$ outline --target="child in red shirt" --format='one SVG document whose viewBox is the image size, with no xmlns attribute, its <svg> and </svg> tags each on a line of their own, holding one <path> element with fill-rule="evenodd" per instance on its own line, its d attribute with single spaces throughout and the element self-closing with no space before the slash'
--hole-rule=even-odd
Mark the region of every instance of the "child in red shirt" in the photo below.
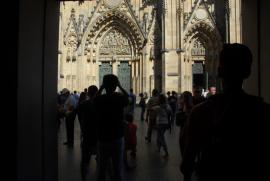
<svg viewBox="0 0 270 181">
<path fill-rule="evenodd" d="M 133 123 L 133 115 L 131 114 L 127 114 L 126 117 L 126 121 L 127 121 L 126 125 L 125 134 L 125 159 L 124 159 L 126 167 L 129 167 L 127 161 L 127 155 L 128 151 L 131 151 L 130 156 L 134 158 L 136 158 L 136 154 L 137 138 L 136 134 L 137 130 L 137 125 Z"/>
</svg>

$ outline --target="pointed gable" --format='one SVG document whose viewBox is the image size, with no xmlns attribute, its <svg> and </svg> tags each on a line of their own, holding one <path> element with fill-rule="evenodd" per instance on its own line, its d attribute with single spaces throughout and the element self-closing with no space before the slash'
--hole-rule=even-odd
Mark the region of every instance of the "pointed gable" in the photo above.
<svg viewBox="0 0 270 181">
<path fill-rule="evenodd" d="M 139 24 L 139 21 L 137 16 L 136 16 L 131 4 L 126 0 L 100 0 L 102 1 L 97 1 L 97 5 L 95 6 L 93 11 L 91 12 L 92 16 L 91 15 L 90 21 L 83 38 L 82 43 L 83 41 L 85 46 L 84 48 L 86 52 L 89 51 L 89 46 L 92 42 L 94 38 L 100 31 L 103 28 L 109 24 L 112 24 L 119 23 L 119 25 L 131 34 L 133 38 L 136 43 L 136 47 L 138 51 L 142 49 L 145 44 L 146 40 L 146 38 Z"/>
<path fill-rule="evenodd" d="M 205 1 L 203 0 L 198 0 L 191 13 L 191 15 L 188 20 L 184 29 L 184 33 L 185 32 L 191 27 L 195 24 L 201 22 L 203 22 L 207 24 L 213 28 L 216 28 L 216 24 L 212 15 L 210 12 L 208 7 Z"/>
<path fill-rule="evenodd" d="M 67 26 L 66 30 L 64 34 L 64 43 L 66 46 L 69 42 L 70 37 L 74 42 L 78 37 L 77 23 L 76 21 L 75 14 L 75 10 L 73 9 L 72 8 L 71 13 L 68 25 Z M 76 41 L 78 41 L 77 39 Z"/>
<path fill-rule="evenodd" d="M 130 18 L 134 23 L 138 31 L 141 35 L 142 36 L 145 38 L 144 34 L 139 24 L 139 20 L 137 16 L 136 17 L 135 12 L 132 7 L 132 5 L 127 1 L 129 0 L 101 0 L 96 2 L 98 3 L 92 12 L 92 15 L 94 16 L 91 17 L 90 24 L 94 22 L 94 20 L 101 16 L 105 13 L 111 11 L 115 12 L 116 11 L 122 12 L 124 14 Z"/>
</svg>

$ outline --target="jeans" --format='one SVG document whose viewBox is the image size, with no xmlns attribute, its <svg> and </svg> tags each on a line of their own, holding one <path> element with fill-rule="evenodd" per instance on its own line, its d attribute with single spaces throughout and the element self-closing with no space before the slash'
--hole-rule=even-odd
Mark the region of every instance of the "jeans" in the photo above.
<svg viewBox="0 0 270 181">
<path fill-rule="evenodd" d="M 164 135 L 168 126 L 166 125 L 158 125 L 158 129 L 157 142 L 158 149 L 160 149 L 162 146 L 164 150 L 167 154 L 167 145 L 165 140 L 165 136 Z"/>
<path fill-rule="evenodd" d="M 151 142 L 152 135 L 152 131 L 155 125 L 155 121 L 157 121 L 155 119 L 151 119 L 149 118 L 148 126 L 147 133 L 147 137 L 149 142 Z"/>
</svg>

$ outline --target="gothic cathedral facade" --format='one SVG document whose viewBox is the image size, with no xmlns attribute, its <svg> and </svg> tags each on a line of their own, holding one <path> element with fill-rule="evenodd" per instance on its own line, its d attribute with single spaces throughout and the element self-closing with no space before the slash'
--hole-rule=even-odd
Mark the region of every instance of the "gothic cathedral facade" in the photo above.
<svg viewBox="0 0 270 181">
<path fill-rule="evenodd" d="M 81 2 L 61 2 L 60 12 L 59 33 L 58 86 L 59 91 L 65 88 L 72 90 L 82 91 L 90 85 L 100 86 L 104 75 L 112 73 L 118 76 L 123 87 L 128 91 L 131 87 L 136 94 L 143 92 L 150 94 L 151 90 L 155 88 L 163 92 L 172 91 L 181 92 L 186 90 L 191 91 L 194 86 L 206 89 L 210 86 L 218 84 L 216 68 L 217 68 L 218 53 L 224 42 L 241 42 L 241 0 L 93 0 Z"/>
</svg>

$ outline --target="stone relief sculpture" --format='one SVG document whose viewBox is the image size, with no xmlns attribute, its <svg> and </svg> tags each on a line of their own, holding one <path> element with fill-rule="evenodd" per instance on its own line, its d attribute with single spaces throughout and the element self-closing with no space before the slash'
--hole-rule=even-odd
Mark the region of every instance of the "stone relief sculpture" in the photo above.
<svg viewBox="0 0 270 181">
<path fill-rule="evenodd" d="M 197 40 L 196 40 L 193 45 L 193 47 L 191 51 L 191 54 L 194 55 L 205 55 L 205 49 L 201 42 Z"/>
<path fill-rule="evenodd" d="M 111 30 L 103 39 L 100 46 L 99 53 L 101 55 L 130 55 L 131 53 L 131 51 L 129 41 L 126 36 L 125 36 L 121 33 L 118 31 L 114 29 L 115 30 Z"/>
</svg>

